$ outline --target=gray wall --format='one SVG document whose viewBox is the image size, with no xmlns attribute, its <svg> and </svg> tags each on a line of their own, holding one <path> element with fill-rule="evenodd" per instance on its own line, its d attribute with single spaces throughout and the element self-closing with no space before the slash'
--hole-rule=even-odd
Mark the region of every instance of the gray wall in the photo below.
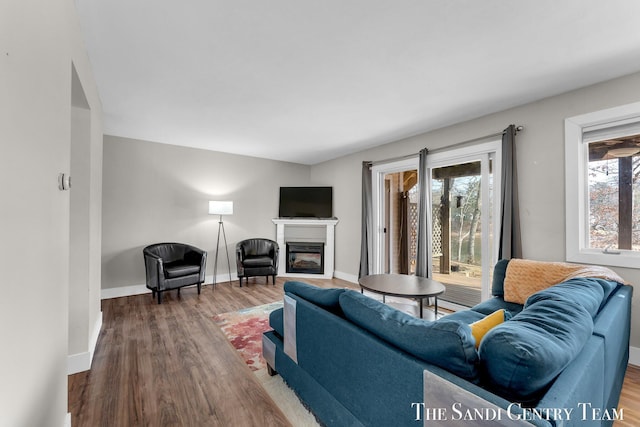
<svg viewBox="0 0 640 427">
<path fill-rule="evenodd" d="M 189 243 L 208 251 L 207 275 L 212 275 L 219 217 L 208 215 L 208 200 L 232 200 L 234 204 L 234 215 L 224 217 L 232 274 L 236 271 L 234 260 L 236 242 L 249 237 L 264 237 L 275 239 L 275 225 L 270 220 L 278 215 L 279 186 L 309 185 L 310 166 L 295 164 L 110 136 L 104 137 L 102 272 L 102 288 L 107 289 L 145 284 L 145 278 L 142 248 L 148 244 L 165 241 L 176 241 Z M 228 279 L 228 267 L 221 236 L 221 251 L 217 273 L 221 280 Z"/>
<path fill-rule="evenodd" d="M 336 231 L 336 270 L 347 275 L 357 275 L 359 261 L 360 227 L 361 161 L 366 160 L 381 160 L 414 153 L 425 147 L 432 149 L 438 148 L 501 131 L 512 123 L 525 126 L 525 130 L 517 135 L 517 152 L 524 256 L 531 259 L 555 261 L 565 261 L 564 140 L 564 119 L 576 115 L 640 101 L 640 73 L 607 82 L 439 130 L 410 138 L 313 166 L 311 172 L 311 180 L 334 186 L 336 216 L 340 219 L 339 227 Z M 640 348 L 640 297 L 636 291 L 632 324 L 632 345 Z M 626 280 L 636 284 L 640 283 L 640 269 L 614 268 Z"/>
<path fill-rule="evenodd" d="M 57 174 L 71 171 L 72 63 L 76 70 L 90 108 L 91 129 L 84 143 L 90 145 L 89 152 L 84 158 L 91 166 L 82 165 L 83 174 L 91 180 L 90 189 L 100 188 L 100 169 L 90 169 L 101 162 L 102 150 L 101 106 L 82 39 L 73 1 L 30 0 L 15 2 L 2 2 L 0 8 L 1 26 L 0 81 L 3 85 L 0 100 L 0 181 L 4 183 L 0 190 L 0 269 L 2 273 L 2 297 L 0 301 L 0 336 L 3 344 L 0 353 L 0 426 L 63 426 L 67 416 L 67 371 L 69 330 L 75 325 L 86 331 L 78 322 L 93 324 L 99 313 L 99 298 L 89 302 L 89 296 L 80 302 L 86 309 L 80 319 L 70 314 L 78 309 L 69 301 L 70 231 L 70 191 L 58 191 Z M 100 235 L 100 196 L 98 192 L 80 202 L 82 223 L 88 227 L 85 236 L 94 242 Z M 84 292 L 97 298 L 99 284 L 94 275 L 84 285 Z M 99 248 L 80 262 L 94 266 L 100 255 Z"/>
</svg>

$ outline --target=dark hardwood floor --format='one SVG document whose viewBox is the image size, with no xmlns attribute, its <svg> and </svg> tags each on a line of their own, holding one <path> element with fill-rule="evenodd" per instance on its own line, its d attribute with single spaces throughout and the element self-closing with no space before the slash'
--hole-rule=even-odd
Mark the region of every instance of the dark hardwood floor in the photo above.
<svg viewBox="0 0 640 427">
<path fill-rule="evenodd" d="M 115 426 L 288 426 L 289 423 L 212 319 L 213 315 L 281 300 L 284 279 L 278 278 L 275 285 L 265 285 L 264 278 L 252 279 L 240 289 L 238 282 L 217 284 L 214 291 L 211 286 L 204 286 L 199 297 L 195 287 L 183 288 L 179 297 L 176 291 L 165 293 L 161 306 L 148 294 L 102 301 L 103 323 L 91 370 L 69 376 L 69 409 L 74 427 Z M 318 286 L 329 287 L 356 287 L 351 283 L 336 279 L 332 280 L 305 280 Z"/>
<path fill-rule="evenodd" d="M 640 426 L 640 367 L 631 365 L 628 365 L 618 407 L 624 411 L 624 418 L 615 422 L 613 427 L 636 427 Z"/>
<path fill-rule="evenodd" d="M 265 285 L 264 278 L 257 278 L 240 288 L 236 282 L 203 287 L 200 297 L 194 288 L 184 288 L 178 298 L 176 291 L 167 293 L 161 306 L 148 294 L 102 301 L 103 325 L 90 371 L 69 376 L 69 409 L 74 427 L 185 426 L 290 426 L 287 420 L 228 341 L 212 319 L 214 315 L 280 300 L 285 279 L 278 278 L 275 285 Z M 616 422 L 615 427 L 640 426 L 640 368 L 629 366 L 619 406 L 624 409 L 624 420 Z M 346 287 L 358 289 L 356 285 L 342 280 L 304 280 L 322 287 Z"/>
</svg>

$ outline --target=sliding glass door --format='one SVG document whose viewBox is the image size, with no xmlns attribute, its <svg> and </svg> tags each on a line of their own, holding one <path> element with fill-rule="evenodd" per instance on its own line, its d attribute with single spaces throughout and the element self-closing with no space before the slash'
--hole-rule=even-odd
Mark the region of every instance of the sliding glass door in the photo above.
<svg viewBox="0 0 640 427">
<path fill-rule="evenodd" d="M 497 243 L 496 237 L 497 203 L 495 203 L 498 183 L 493 176 L 500 176 L 495 166 L 500 164 L 495 158 L 500 155 L 498 142 L 476 146 L 471 148 L 433 154 L 428 157 L 430 184 L 428 193 L 431 203 L 430 226 L 430 258 L 432 277 L 446 286 L 446 293 L 438 299 L 457 305 L 471 307 L 489 296 L 492 268 L 496 261 Z"/>
<path fill-rule="evenodd" d="M 417 210 L 419 197 L 426 196 L 431 209 L 427 214 L 430 233 L 428 232 L 430 276 L 444 284 L 447 292 L 438 299 L 452 306 L 472 306 L 489 297 L 492 270 L 497 258 L 498 236 L 499 204 L 494 202 L 500 193 L 500 181 L 494 177 L 500 177 L 501 141 L 497 140 L 463 148 L 428 154 L 427 159 L 428 188 L 422 192 L 418 187 L 418 158 L 413 158 L 391 163 L 377 165 L 372 168 L 374 273 L 415 274 L 416 252 Z"/>
</svg>

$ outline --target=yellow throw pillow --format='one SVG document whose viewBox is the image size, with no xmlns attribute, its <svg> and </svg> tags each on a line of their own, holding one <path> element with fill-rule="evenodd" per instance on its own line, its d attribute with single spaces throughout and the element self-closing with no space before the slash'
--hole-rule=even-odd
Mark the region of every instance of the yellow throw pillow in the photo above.
<svg viewBox="0 0 640 427">
<path fill-rule="evenodd" d="M 481 341 L 484 336 L 489 330 L 503 322 L 505 319 L 505 309 L 500 309 L 488 315 L 484 318 L 473 323 L 469 325 L 471 329 L 472 334 L 475 339 L 475 344 L 476 350 L 479 346 Z"/>
</svg>

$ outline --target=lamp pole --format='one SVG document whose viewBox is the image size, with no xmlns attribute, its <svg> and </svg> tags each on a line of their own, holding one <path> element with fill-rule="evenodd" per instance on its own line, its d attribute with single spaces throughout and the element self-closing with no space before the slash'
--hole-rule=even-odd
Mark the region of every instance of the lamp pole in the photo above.
<svg viewBox="0 0 640 427">
<path fill-rule="evenodd" d="M 232 280 L 231 275 L 230 261 L 226 236 L 223 219 L 223 215 L 233 215 L 233 201 L 209 201 L 209 214 L 219 215 L 217 242 L 216 243 L 216 250 L 214 264 L 214 268 L 212 288 L 215 289 L 217 274 L 218 255 L 219 251 L 220 237 L 221 231 L 223 237 L 225 250 L 226 252 L 228 265 L 229 279 L 230 284 Z"/>
</svg>

